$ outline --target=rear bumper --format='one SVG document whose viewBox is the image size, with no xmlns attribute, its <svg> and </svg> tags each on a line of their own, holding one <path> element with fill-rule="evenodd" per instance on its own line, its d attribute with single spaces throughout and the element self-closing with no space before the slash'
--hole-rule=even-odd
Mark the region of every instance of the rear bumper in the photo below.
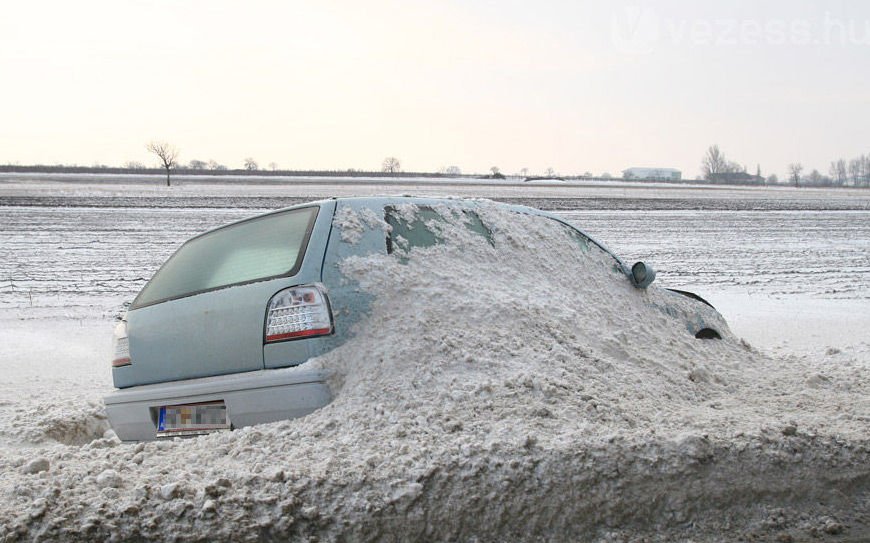
<svg viewBox="0 0 870 543">
<path fill-rule="evenodd" d="M 161 406 L 224 400 L 229 420 L 234 428 L 300 417 L 328 404 L 331 400 L 331 394 L 325 382 L 327 374 L 321 370 L 313 370 L 301 367 L 271 369 L 220 376 L 140 386 L 115 391 L 104 398 L 107 414 L 112 427 L 120 439 L 126 441 L 141 441 L 154 440 L 156 436 L 158 411 Z"/>
</svg>

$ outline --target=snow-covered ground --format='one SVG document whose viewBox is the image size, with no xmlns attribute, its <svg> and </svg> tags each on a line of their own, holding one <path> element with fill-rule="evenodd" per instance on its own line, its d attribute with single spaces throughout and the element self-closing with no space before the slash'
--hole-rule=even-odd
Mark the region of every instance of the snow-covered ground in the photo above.
<svg viewBox="0 0 870 543">
<path fill-rule="evenodd" d="M 867 192 L 612 186 L 498 187 L 397 184 L 270 186 L 191 185 L 171 188 L 27 182 L 0 182 L 0 440 L 0 539 L 281 539 L 290 536 L 327 539 L 634 540 L 862 540 L 870 529 L 870 196 Z M 476 274 L 433 272 L 432 265 L 457 255 L 445 254 L 399 269 L 387 260 L 349 263 L 346 271 L 373 292 L 391 291 L 391 305 L 376 306 L 370 321 L 384 328 L 315 362 L 337 371 L 335 403 L 302 420 L 185 441 L 134 446 L 117 444 L 107 426 L 99 400 L 112 387 L 108 366 L 112 317 L 178 244 L 197 232 L 285 203 L 284 198 L 380 193 L 474 194 L 555 204 L 566 218 L 608 245 L 627 261 L 646 260 L 660 271 L 656 284 L 695 291 L 718 306 L 737 337 L 713 344 L 675 339 L 668 323 L 651 325 L 647 306 L 635 304 L 613 285 L 584 286 L 578 263 L 565 256 L 548 232 L 534 232 L 505 220 L 502 231 L 540 247 L 544 257 L 511 262 L 522 273 L 504 280 L 504 266 L 489 268 L 482 249 L 461 248 Z M 573 321 L 560 311 L 531 325 L 511 298 L 520 287 L 538 294 L 534 315 L 546 315 L 546 303 L 589 308 Z M 434 302 L 459 294 L 466 312 Z M 370 354 L 364 372 L 352 363 L 357 352 Z M 213 207 L 184 206 L 201 199 Z"/>
<path fill-rule="evenodd" d="M 169 189 L 162 185 L 162 179 L 151 176 L 129 184 L 123 176 L 86 175 L 71 181 L 68 175 L 50 176 L 0 173 L 0 196 L 5 206 L 17 199 L 38 196 L 42 198 L 129 197 L 169 200 L 183 198 L 210 199 L 267 197 L 273 199 L 287 197 L 321 198 L 386 194 L 423 194 L 437 196 L 544 198 L 593 199 L 621 200 L 625 203 L 661 200 L 669 200 L 668 207 L 682 200 L 689 200 L 698 206 L 714 201 L 726 201 L 731 206 L 760 205 L 764 209 L 794 208 L 803 209 L 870 209 L 867 191 L 862 189 L 834 189 L 778 187 L 720 187 L 615 181 L 602 182 L 576 181 L 546 185 L 525 183 L 517 179 L 503 181 L 456 179 L 396 178 L 359 179 L 335 178 L 277 178 L 266 184 L 254 178 L 221 178 L 210 183 L 199 177 L 189 180 L 180 175 Z M 58 179 L 46 182 L 46 177 Z"/>
</svg>

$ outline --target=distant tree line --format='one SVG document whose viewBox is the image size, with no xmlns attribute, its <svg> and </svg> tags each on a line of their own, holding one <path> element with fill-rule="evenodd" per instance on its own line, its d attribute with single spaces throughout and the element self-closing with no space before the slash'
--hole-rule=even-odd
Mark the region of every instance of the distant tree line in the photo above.
<svg viewBox="0 0 870 543">
<path fill-rule="evenodd" d="M 280 169 L 277 163 L 270 162 L 267 169 L 260 169 L 259 163 L 252 157 L 244 159 L 242 168 L 232 169 L 214 160 L 191 159 L 187 164 L 178 161 L 179 151 L 165 142 L 151 142 L 145 148 L 160 160 L 160 167 L 150 167 L 138 161 L 128 161 L 121 168 L 97 164 L 91 166 L 65 165 L 0 165 L 0 173 L 60 173 L 165 175 L 167 187 L 170 183 L 170 174 L 222 176 L 254 175 L 267 177 L 290 176 L 327 177 L 423 177 L 430 178 L 453 177 L 506 179 L 498 166 L 491 166 L 489 175 L 475 174 L 463 174 L 458 165 L 444 166 L 436 172 L 403 172 L 401 160 L 393 155 L 384 159 L 379 170 L 348 169 L 344 170 L 300 170 Z M 827 176 L 814 169 L 806 173 L 801 163 L 792 163 L 787 166 L 787 178 L 781 181 L 795 186 L 870 187 L 870 154 L 859 156 L 850 160 L 840 159 L 831 162 Z M 711 145 L 704 156 L 701 165 L 702 180 L 710 183 L 728 185 L 756 185 L 781 183 L 775 173 L 763 178 L 760 165 L 756 166 L 755 174 L 750 174 L 745 166 L 727 158 L 718 145 Z M 527 179 L 543 179 L 606 181 L 616 179 L 607 172 L 597 176 L 588 171 L 578 175 L 561 175 L 549 166 L 542 176 L 530 175 L 529 169 L 524 167 L 512 176 Z M 685 178 L 666 182 L 682 184 L 697 183 L 701 180 Z M 632 179 L 636 181 L 663 182 L 650 179 Z"/>
<path fill-rule="evenodd" d="M 832 186 L 843 186 L 848 185 L 864 187 L 870 187 L 870 154 L 866 155 L 861 155 L 848 161 L 842 158 L 831 162 L 828 177 L 821 176 L 820 180 L 823 184 L 829 181 Z"/>
<path fill-rule="evenodd" d="M 798 162 L 788 164 L 786 183 L 796 186 L 843 187 L 847 186 L 858 187 L 870 187 L 870 154 L 859 156 L 851 160 L 839 159 L 831 162 L 827 176 L 815 169 L 807 172 L 802 164 Z M 701 169 L 704 180 L 714 183 L 731 184 L 780 184 L 777 174 L 772 174 L 765 179 L 761 174 L 761 167 L 757 166 L 755 175 L 748 174 L 746 167 L 736 162 L 728 160 L 717 145 L 711 145 L 702 159 Z"/>
<path fill-rule="evenodd" d="M 803 173 L 806 171 L 801 163 L 792 163 L 788 165 L 788 183 L 797 187 L 804 186 L 831 187 L 859 187 L 866 188 L 870 187 L 870 154 L 859 156 L 850 160 L 840 159 L 831 162 L 827 175 L 823 174 L 817 169 L 812 169 L 807 173 Z"/>
<path fill-rule="evenodd" d="M 254 175 L 264 177 L 299 176 L 314 177 L 414 177 L 431 178 L 454 177 L 481 177 L 481 175 L 440 172 L 414 172 L 410 171 L 388 172 L 352 168 L 337 170 L 299 170 L 283 169 L 268 170 L 264 169 L 250 170 L 242 168 L 230 169 L 220 164 L 215 168 L 206 168 L 192 167 L 188 164 L 180 164 L 171 169 L 173 177 L 179 175 L 205 175 L 218 177 L 227 176 Z M 129 162 L 120 167 L 97 164 L 91 166 L 69 165 L 58 164 L 54 165 L 34 165 L 0 164 L 0 173 L 34 173 L 132 175 L 152 175 L 165 177 L 164 167 L 149 167 L 137 162 Z"/>
</svg>

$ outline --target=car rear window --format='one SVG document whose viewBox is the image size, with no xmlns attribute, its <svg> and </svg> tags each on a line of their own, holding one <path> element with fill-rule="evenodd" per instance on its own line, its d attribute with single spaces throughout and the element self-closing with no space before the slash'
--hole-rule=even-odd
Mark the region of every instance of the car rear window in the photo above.
<svg viewBox="0 0 870 543">
<path fill-rule="evenodd" d="M 272 214 L 227 226 L 189 240 L 161 267 L 139 294 L 131 307 L 140 307 L 233 285 L 295 274 L 301 265 L 310 234 L 319 208 L 315 206 Z"/>
</svg>

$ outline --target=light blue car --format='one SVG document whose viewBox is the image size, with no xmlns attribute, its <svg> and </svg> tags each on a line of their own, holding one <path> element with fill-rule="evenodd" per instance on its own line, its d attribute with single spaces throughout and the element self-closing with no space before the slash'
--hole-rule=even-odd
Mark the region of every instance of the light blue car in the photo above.
<svg viewBox="0 0 870 543">
<path fill-rule="evenodd" d="M 340 273 L 338 263 L 351 256 L 363 256 L 378 252 L 405 258 L 410 247 L 436 245 L 439 237 L 426 226 L 445 205 L 464 214 L 467 227 L 483 236 L 491 236 L 487 226 L 476 212 L 482 201 L 399 197 L 335 199 L 313 202 L 243 220 L 193 237 L 174 253 L 143 288 L 115 332 L 115 353 L 111 368 L 116 391 L 104 398 L 110 423 L 122 441 L 139 441 L 165 437 L 195 435 L 303 416 L 332 401 L 323 370 L 307 369 L 303 363 L 340 345 L 350 337 L 351 326 L 365 315 L 372 300 Z M 687 332 L 701 339 L 719 339 L 727 330 L 723 318 L 706 302 L 692 293 L 673 291 L 674 304 L 660 309 L 685 321 Z M 554 215 L 524 207 L 487 203 L 509 211 L 560 223 L 585 244 L 612 257 L 615 269 L 639 289 L 645 289 L 655 278 L 654 270 L 640 262 L 629 268 L 602 245 Z M 338 219 L 349 215 L 374 219 L 350 222 Z M 686 314 L 685 307 L 688 298 L 694 314 Z"/>
</svg>

